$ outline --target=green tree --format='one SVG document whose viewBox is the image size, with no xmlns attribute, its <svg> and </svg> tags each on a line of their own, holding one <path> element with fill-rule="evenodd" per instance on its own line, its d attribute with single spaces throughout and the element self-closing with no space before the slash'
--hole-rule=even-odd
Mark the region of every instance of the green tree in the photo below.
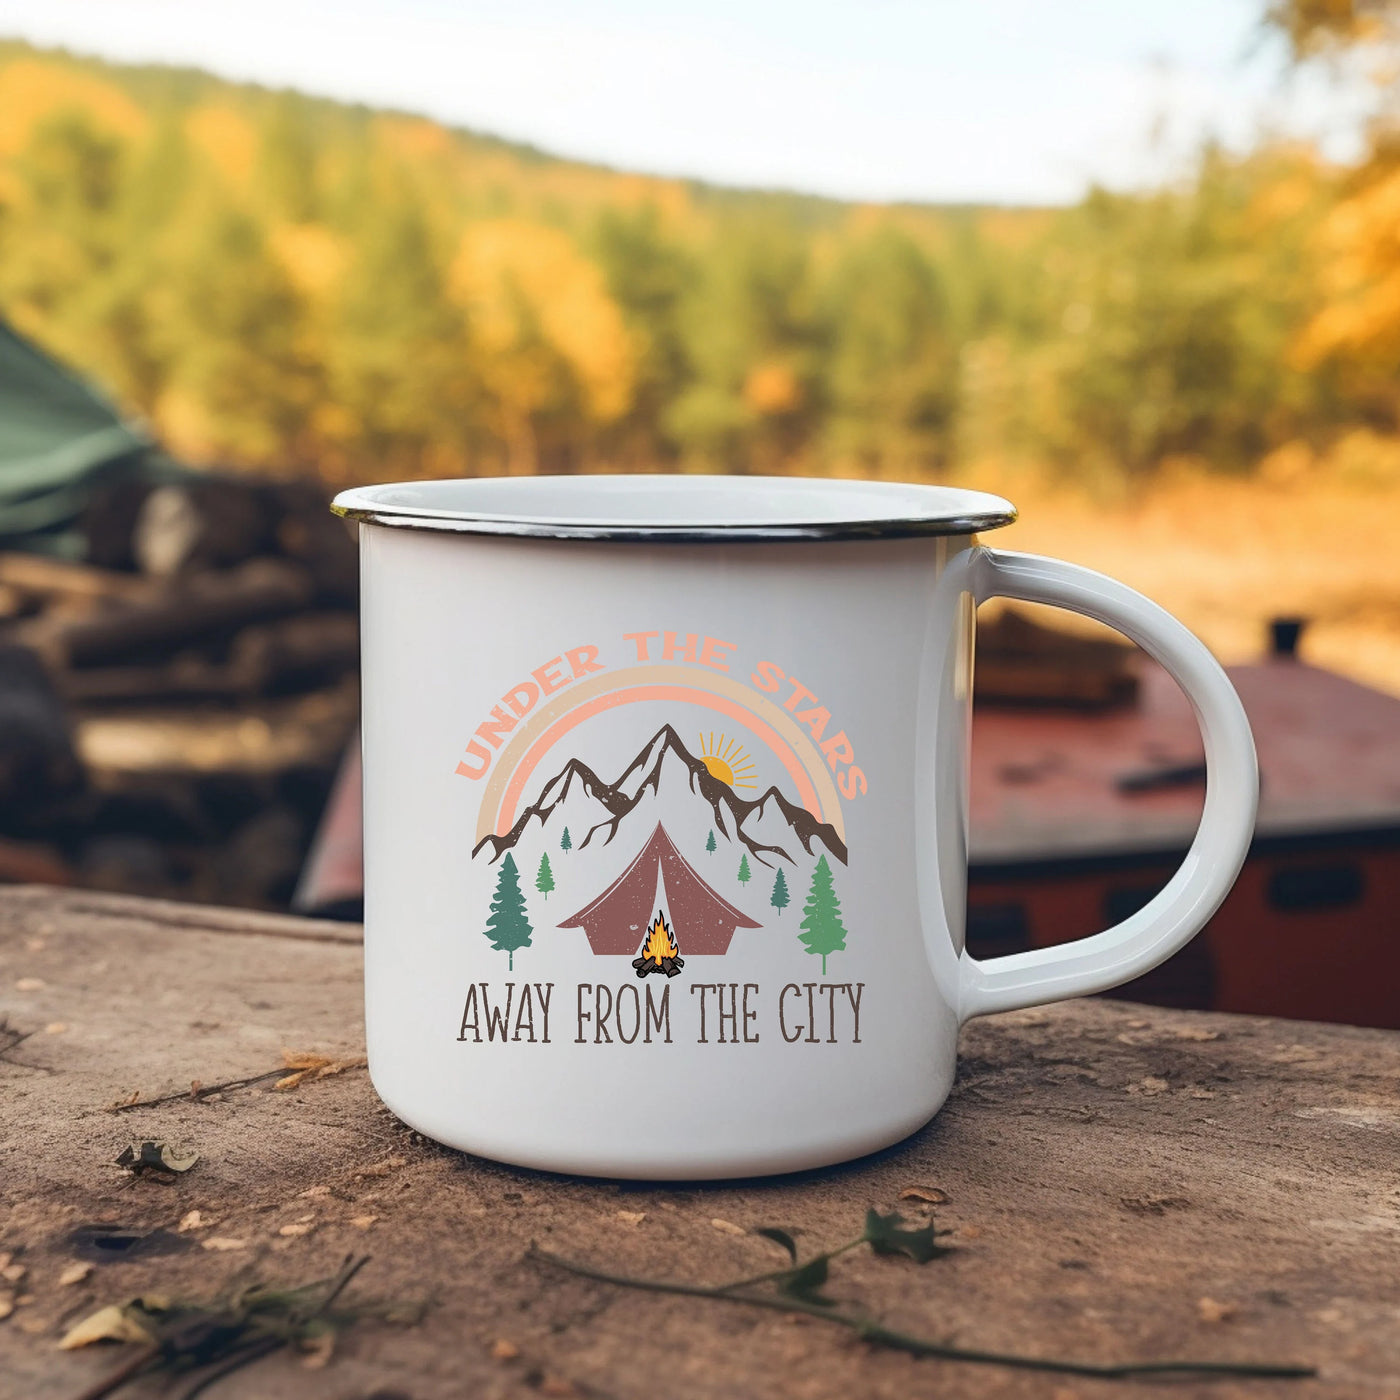
<svg viewBox="0 0 1400 1400">
<path fill-rule="evenodd" d="M 532 927 L 527 916 L 524 896 L 520 887 L 519 872 L 511 853 L 507 852 L 503 861 L 484 936 L 490 940 L 495 950 L 509 952 L 508 969 L 513 972 L 513 953 L 519 948 L 531 946 Z"/>
<path fill-rule="evenodd" d="M 717 847 L 714 830 L 710 829 L 705 848 L 708 853 L 713 853 Z"/>
<path fill-rule="evenodd" d="M 569 830 L 565 827 L 562 834 L 560 845 L 561 849 L 566 852 L 572 849 L 572 842 Z"/>
<path fill-rule="evenodd" d="M 814 871 L 804 911 L 799 938 L 809 952 L 822 958 L 822 977 L 827 973 L 827 957 L 832 953 L 845 950 L 845 930 L 841 917 L 840 902 L 834 890 L 832 873 L 825 855 L 821 855 Z"/>
<path fill-rule="evenodd" d="M 549 861 L 548 852 L 542 854 L 536 880 L 536 887 L 544 896 L 547 901 L 549 892 L 555 888 L 555 883 Z"/>
<path fill-rule="evenodd" d="M 681 311 L 688 284 L 692 282 L 698 269 L 664 228 L 656 205 L 647 205 L 638 210 L 608 208 L 600 215 L 591 243 L 609 290 L 625 318 L 635 349 L 636 373 L 631 409 L 608 433 L 611 454 L 625 461 L 639 459 L 653 469 L 660 445 L 675 448 L 664 426 L 665 412 L 691 379 L 691 368 L 683 331 Z"/>
<path fill-rule="evenodd" d="M 831 337 L 824 370 L 829 409 L 824 437 L 835 460 L 857 460 L 872 470 L 918 464 L 929 470 L 938 466 L 952 422 L 957 365 L 948 326 L 949 314 L 937 269 L 909 236 L 887 225 L 853 245 L 837 265 L 826 291 L 824 307 Z"/>
<path fill-rule="evenodd" d="M 776 873 L 770 900 L 771 905 L 776 908 L 780 916 L 783 909 L 790 901 L 790 896 L 783 869 L 779 868 Z"/>
<path fill-rule="evenodd" d="M 751 871 L 746 854 L 741 857 L 737 878 L 740 883 L 744 884 L 748 883 L 751 878 Z"/>
</svg>

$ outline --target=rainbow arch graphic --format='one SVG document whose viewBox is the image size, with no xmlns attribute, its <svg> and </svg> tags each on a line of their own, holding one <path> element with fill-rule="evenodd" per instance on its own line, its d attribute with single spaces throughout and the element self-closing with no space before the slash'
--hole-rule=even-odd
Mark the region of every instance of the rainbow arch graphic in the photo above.
<svg viewBox="0 0 1400 1400">
<path fill-rule="evenodd" d="M 550 750 L 578 725 L 604 710 L 646 700 L 675 701 L 708 709 L 740 727 L 771 751 L 785 770 L 803 807 L 819 820 L 830 824 L 843 842 L 846 838 L 839 798 L 831 773 L 815 742 L 784 708 L 734 678 L 684 665 L 648 664 L 590 676 L 535 710 L 521 724 L 498 755 L 482 796 L 474 845 L 490 835 L 506 835 L 512 827 L 531 777 Z"/>
</svg>

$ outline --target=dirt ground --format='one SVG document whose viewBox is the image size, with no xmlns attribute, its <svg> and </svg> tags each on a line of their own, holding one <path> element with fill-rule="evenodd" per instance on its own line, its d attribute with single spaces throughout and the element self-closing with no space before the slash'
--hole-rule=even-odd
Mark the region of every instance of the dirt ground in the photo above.
<svg viewBox="0 0 1400 1400">
<path fill-rule="evenodd" d="M 1004 493 L 1021 509 L 1017 524 L 984 537 L 989 546 L 1052 554 L 1110 574 L 1146 593 L 1195 630 L 1226 664 L 1256 659 L 1266 645 L 1267 621 L 1274 616 L 1297 615 L 1311 619 L 1300 649 L 1304 660 L 1400 695 L 1400 486 L 1342 477 L 1326 463 L 1291 471 L 1283 461 L 1249 479 L 1170 471 L 1129 500 L 1096 500 L 1063 486 L 1050 487 L 1035 477 L 990 470 L 968 483 Z"/>
</svg>

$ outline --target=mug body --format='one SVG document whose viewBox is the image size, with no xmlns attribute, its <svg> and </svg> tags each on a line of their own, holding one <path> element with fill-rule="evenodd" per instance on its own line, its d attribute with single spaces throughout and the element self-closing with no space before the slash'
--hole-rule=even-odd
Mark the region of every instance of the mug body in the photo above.
<svg viewBox="0 0 1400 1400">
<path fill-rule="evenodd" d="M 402 527 L 384 518 L 361 525 L 363 584 L 366 1016 L 370 1075 L 388 1107 L 423 1134 L 472 1153 L 529 1167 L 617 1177 L 690 1179 L 782 1172 L 846 1160 L 899 1141 L 935 1113 L 953 1082 L 966 867 L 966 776 L 974 605 L 964 581 L 973 536 L 748 538 L 527 536 Z"/>
</svg>

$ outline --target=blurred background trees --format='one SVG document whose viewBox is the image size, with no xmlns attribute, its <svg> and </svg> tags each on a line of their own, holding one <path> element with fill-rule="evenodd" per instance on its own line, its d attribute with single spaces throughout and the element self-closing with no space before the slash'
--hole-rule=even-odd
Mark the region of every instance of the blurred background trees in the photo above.
<svg viewBox="0 0 1400 1400">
<path fill-rule="evenodd" d="M 1358 0 L 1290 0 L 1269 12 L 1303 60 L 1363 62 L 1376 74 L 1376 121 L 1370 153 L 1356 170 L 1331 167 L 1309 149 L 1267 144 L 1245 158 L 1206 149 L 1190 181 L 1143 195 L 1095 190 L 1066 210 L 860 206 L 794 195 L 738 192 L 587 167 L 419 119 L 224 82 L 199 73 L 117 66 L 0 44 L 0 315 L 99 382 L 186 459 L 340 482 L 424 475 L 646 468 L 965 477 L 996 461 L 1120 492 L 1176 463 L 1238 475 L 1272 460 L 1324 460 L 1342 444 L 1388 440 L 1400 430 L 1400 144 L 1393 121 L 1394 10 Z M 1359 453 L 1393 475 L 1395 452 Z"/>
</svg>

